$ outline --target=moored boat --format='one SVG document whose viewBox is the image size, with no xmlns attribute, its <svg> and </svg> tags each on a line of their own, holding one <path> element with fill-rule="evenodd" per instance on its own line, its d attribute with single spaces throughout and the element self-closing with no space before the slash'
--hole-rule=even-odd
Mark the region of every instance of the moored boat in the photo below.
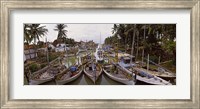
<svg viewBox="0 0 200 109">
<path fill-rule="evenodd" d="M 159 77 L 158 77 L 155 75 L 150 74 L 148 70 L 146 70 L 146 71 L 142 69 L 139 67 L 137 67 L 137 65 L 133 63 L 133 64 L 129 61 L 131 60 L 130 58 L 126 58 L 126 61 L 128 62 L 123 61 L 125 60 L 120 60 L 119 64 L 123 70 L 124 70 L 129 74 L 131 74 L 135 76 L 136 74 L 136 79 L 139 81 L 149 84 L 156 85 L 172 85 L 171 83 Z"/>
<path fill-rule="evenodd" d="M 57 75 L 55 80 L 57 85 L 60 85 L 65 84 L 71 82 L 75 80 L 79 77 L 80 77 L 81 74 L 83 70 L 83 66 L 81 65 L 79 66 L 72 66 L 68 69 L 67 69 L 61 73 L 62 74 Z"/>
<path fill-rule="evenodd" d="M 176 79 L 176 74 L 166 70 L 160 67 L 157 68 L 159 69 L 149 69 L 148 72 L 149 73 L 156 76 L 166 80 L 172 80 Z M 143 68 L 145 67 L 140 67 L 140 69 L 147 72 L 147 69 Z"/>
<path fill-rule="evenodd" d="M 51 66 L 46 66 L 46 67 L 38 71 L 33 73 L 33 74 L 30 75 L 29 81 L 29 85 L 36 85 L 40 84 L 53 80 L 55 77 L 57 75 L 65 69 L 65 66 L 53 66 L 49 65 Z"/>
<path fill-rule="evenodd" d="M 145 82 L 149 84 L 156 85 L 173 85 L 171 83 L 161 78 L 156 76 L 149 73 L 145 70 L 143 70 L 139 68 L 135 67 L 136 68 L 132 68 L 137 72 L 137 80 L 142 81 L 140 82 Z M 130 72 L 132 69 L 129 69 Z"/>
<path fill-rule="evenodd" d="M 106 75 L 110 78 L 118 82 L 128 85 L 133 85 L 135 84 L 134 77 L 133 79 L 132 75 L 128 74 L 123 70 L 119 67 L 121 66 L 110 64 L 108 64 L 104 66 L 103 70 Z"/>
<path fill-rule="evenodd" d="M 94 83 L 94 85 L 102 73 L 102 68 L 99 64 L 95 63 L 92 61 L 88 63 L 84 66 L 84 72 Z"/>
<path fill-rule="evenodd" d="M 104 59 L 103 58 L 103 52 L 102 45 L 99 44 L 94 55 L 95 55 L 96 61 L 96 62 L 103 63 Z"/>
</svg>

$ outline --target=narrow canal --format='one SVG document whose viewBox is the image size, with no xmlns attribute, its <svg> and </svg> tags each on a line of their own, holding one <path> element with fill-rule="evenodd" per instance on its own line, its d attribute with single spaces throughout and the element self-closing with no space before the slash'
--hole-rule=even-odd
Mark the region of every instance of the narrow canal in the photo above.
<svg viewBox="0 0 200 109">
<path fill-rule="evenodd" d="M 66 85 L 94 85 L 94 83 L 83 73 L 85 72 L 82 72 L 81 76 L 75 80 L 69 83 L 65 84 Z M 95 85 L 123 85 L 123 84 L 118 82 L 111 79 L 106 75 L 103 73 L 105 72 L 103 72 L 99 79 L 97 81 Z M 80 63 L 81 63 L 80 59 L 80 55 L 81 56 L 85 55 L 85 52 L 82 53 L 77 56 L 79 57 L 72 56 L 64 58 L 63 58 L 62 62 L 66 67 L 67 65 L 67 67 L 79 62 Z M 43 85 L 56 85 L 55 81 L 53 80 L 42 84 Z M 136 82 L 137 85 L 143 85 L 143 83 Z"/>
<path fill-rule="evenodd" d="M 122 85 L 124 84 L 115 81 L 111 79 L 103 73 L 98 80 L 95 85 Z M 78 78 L 76 80 L 66 84 L 64 85 L 94 85 L 92 81 L 85 75 L 84 76 L 84 71 L 83 74 Z M 44 85 L 56 85 L 55 81 L 54 80 L 52 81 L 41 84 Z M 148 85 L 143 83 L 137 82 L 136 82 L 136 85 Z"/>
</svg>

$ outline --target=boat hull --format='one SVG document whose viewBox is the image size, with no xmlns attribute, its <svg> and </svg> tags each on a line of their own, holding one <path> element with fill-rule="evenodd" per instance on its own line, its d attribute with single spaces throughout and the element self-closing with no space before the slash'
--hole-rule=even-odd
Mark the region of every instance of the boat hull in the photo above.
<svg viewBox="0 0 200 109">
<path fill-rule="evenodd" d="M 133 81 L 129 81 L 128 79 L 124 79 L 116 77 L 110 74 L 104 69 L 103 68 L 104 73 L 110 78 L 115 81 L 128 85 L 134 85 L 136 83 Z"/>
<path fill-rule="evenodd" d="M 86 76 L 90 78 L 90 80 L 92 80 L 94 84 L 95 84 L 97 80 L 98 80 L 102 73 L 102 68 L 100 67 L 99 75 L 95 78 L 86 71 L 86 64 L 84 67 L 84 72 Z"/>
<path fill-rule="evenodd" d="M 156 78 L 153 78 L 149 79 L 151 78 L 146 78 L 139 75 L 137 75 L 136 78 L 136 80 L 138 80 L 142 82 L 144 82 L 148 84 L 157 85 L 172 85 L 172 84 L 156 76 L 154 77 Z M 122 70 L 123 69 L 128 73 L 133 75 L 133 77 L 136 75 L 134 73 L 132 74 L 133 73 L 126 68 L 121 66 Z M 160 80 L 162 81 L 157 81 Z"/>
<path fill-rule="evenodd" d="M 32 79 L 29 80 L 29 85 L 38 85 L 46 82 L 51 81 L 55 78 L 53 77 L 46 79 L 40 79 L 36 80 Z"/>
<path fill-rule="evenodd" d="M 75 80 L 79 77 L 80 77 L 81 73 L 82 75 L 83 68 L 80 68 L 82 69 L 78 72 L 79 73 L 74 76 L 68 79 L 64 80 L 55 80 L 57 85 L 61 85 L 71 82 Z"/>
</svg>

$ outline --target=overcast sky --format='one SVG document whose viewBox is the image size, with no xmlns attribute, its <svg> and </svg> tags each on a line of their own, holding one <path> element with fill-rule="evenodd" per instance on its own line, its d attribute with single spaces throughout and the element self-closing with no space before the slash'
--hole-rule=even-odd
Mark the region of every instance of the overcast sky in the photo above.
<svg viewBox="0 0 200 109">
<path fill-rule="evenodd" d="M 86 41 L 92 40 L 97 43 L 100 43 L 100 33 L 101 35 L 101 43 L 104 43 L 105 38 L 111 36 L 112 34 L 112 32 L 113 24 L 67 24 L 68 27 L 66 29 L 68 30 L 67 35 L 68 38 L 72 38 L 76 40 L 74 41 L 84 41 L 88 40 Z M 48 30 L 48 32 L 46 36 L 47 36 L 47 40 L 51 42 L 53 42 L 57 37 L 58 32 L 54 30 L 56 25 L 57 24 L 43 24 L 41 25 L 45 25 Z M 45 41 L 45 38 L 40 39 L 44 41 Z"/>
</svg>

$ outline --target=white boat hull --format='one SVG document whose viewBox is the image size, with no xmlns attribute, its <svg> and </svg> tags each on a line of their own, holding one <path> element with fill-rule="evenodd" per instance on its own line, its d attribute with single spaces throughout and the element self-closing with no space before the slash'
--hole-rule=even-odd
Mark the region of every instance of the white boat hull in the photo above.
<svg viewBox="0 0 200 109">
<path fill-rule="evenodd" d="M 155 78 L 149 78 L 143 77 L 139 75 L 137 75 L 136 78 L 138 80 L 149 84 L 156 85 L 173 85 L 167 81 L 160 78 L 156 76 L 153 77 Z M 133 75 L 132 72 L 125 68 L 121 66 L 121 68 L 123 68 L 126 72 L 130 74 L 134 76 L 133 77 L 135 76 L 134 72 Z"/>
<path fill-rule="evenodd" d="M 134 85 L 136 83 L 132 80 L 131 80 L 119 78 L 116 77 L 107 72 L 105 69 L 103 69 L 104 73 L 110 78 L 118 82 L 128 85 Z"/>
</svg>

